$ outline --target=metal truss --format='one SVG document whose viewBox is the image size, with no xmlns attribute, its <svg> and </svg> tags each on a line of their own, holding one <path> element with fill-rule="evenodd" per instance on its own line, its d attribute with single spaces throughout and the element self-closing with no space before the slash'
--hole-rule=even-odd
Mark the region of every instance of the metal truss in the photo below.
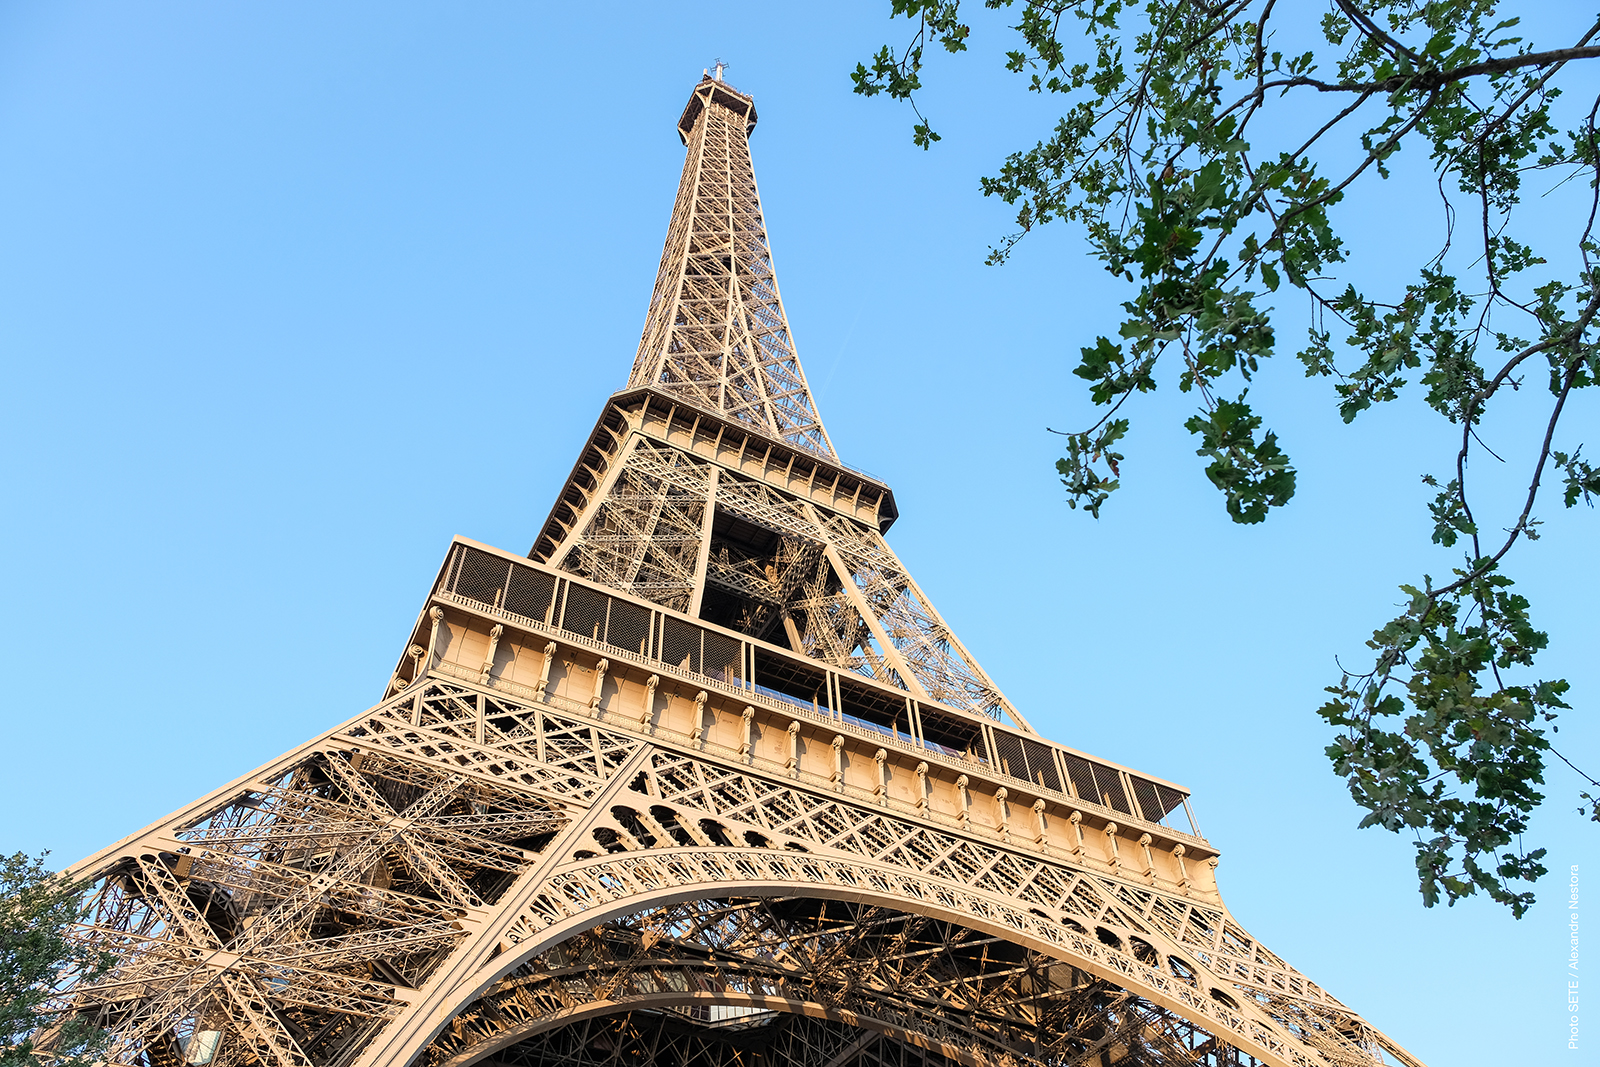
<svg viewBox="0 0 1600 1067">
<path fill-rule="evenodd" d="M 879 808 L 853 804 L 739 768 L 717 765 L 702 759 L 659 752 L 652 754 L 650 791 L 662 799 L 816 849 L 826 849 L 982 890 L 996 898 L 1062 912 L 1064 924 L 1080 933 L 1110 927 L 1137 960 L 1132 943 L 1155 936 L 1166 940 L 1170 956 L 1190 957 L 1254 995 L 1282 996 L 1343 1010 L 1340 1004 L 1253 939 L 1220 908 L 1066 864 L 994 849 L 989 842 L 970 840 L 922 821 L 894 817 Z"/>
<path fill-rule="evenodd" d="M 96 873 L 88 912 L 77 936 L 117 957 L 116 967 L 95 982 L 73 984 L 61 1002 L 113 1032 L 107 1062 L 169 1064 L 198 1032 L 225 1035 L 214 1063 L 266 1063 L 289 1067 L 340 1061 L 404 1006 L 404 991 L 422 981 L 465 935 L 461 917 L 490 906 L 567 819 L 560 808 L 545 799 L 388 755 L 331 750 L 305 753 L 288 766 L 260 777 L 222 801 L 126 848 Z"/>
<path fill-rule="evenodd" d="M 1198 953 L 1177 948 L 1152 928 L 1124 938 L 1108 919 L 1090 930 L 1058 909 L 1025 908 L 994 895 L 862 860 L 826 859 L 779 850 L 679 848 L 660 859 L 631 855 L 591 857 L 559 869 L 528 906 L 521 934 L 531 946 L 562 937 L 594 912 L 602 914 L 638 902 L 690 894 L 801 892 L 812 898 L 836 897 L 889 904 L 924 915 L 966 924 L 1071 963 L 1187 1019 L 1227 1043 L 1267 1062 L 1301 1065 L 1382 1063 L 1381 1051 L 1397 1051 L 1350 1012 L 1330 1005 L 1311 1005 L 1291 996 L 1255 994 L 1198 963 Z"/>
<path fill-rule="evenodd" d="M 538 562 L 455 545 L 379 705 L 73 867 L 94 888 L 78 937 L 116 960 L 107 974 L 62 985 L 52 1005 L 108 1029 L 107 1067 L 768 1067 L 1128 1066 L 1421 1067 L 1415 1059 L 1247 934 L 1215 891 L 1213 846 L 1161 822 L 1187 792 L 1020 734 L 1033 732 L 955 636 L 881 536 L 896 513 L 886 485 L 838 465 L 796 361 L 773 274 L 746 141 L 755 114 L 750 100 L 711 77 L 696 87 L 680 125 L 690 152 L 629 393 L 613 397 L 537 547 Z"/>
<path fill-rule="evenodd" d="M 502 945 L 520 957 L 585 927 L 589 918 L 663 896 L 721 897 L 731 891 L 870 901 L 987 932 L 1072 965 L 1191 1023 L 1216 1044 L 1249 1051 L 1266 1062 L 1373 1064 L 1386 1052 L 1407 1064 L 1416 1062 L 1328 994 L 1255 941 L 1221 907 L 1095 871 L 1072 859 L 1029 855 L 903 817 L 696 752 L 657 734 L 636 775 L 573 834 L 552 847 L 550 873 L 540 885 L 529 885 L 515 917 L 502 927 Z"/>
<path fill-rule="evenodd" d="M 503 1063 L 518 1062 L 517 1047 L 536 1055 L 551 1043 L 548 1034 L 604 1008 L 608 1015 L 626 1010 L 634 1040 L 694 1040 L 715 1046 L 721 1030 L 744 1038 L 790 1014 L 823 1019 L 835 1026 L 775 1028 L 776 1032 L 807 1036 L 806 1063 L 826 1064 L 838 1057 L 931 1055 L 973 1066 L 1030 1061 L 1065 1066 L 1127 1060 L 1126 1049 L 1140 1047 L 1138 1062 L 1154 1064 L 1251 1064 L 1258 1063 L 1184 1019 L 1079 969 L 995 936 L 905 912 L 846 901 L 791 898 L 744 900 L 735 898 L 687 902 L 630 915 L 580 933 L 517 967 L 453 1020 L 425 1054 L 425 1067 L 463 1067 L 490 1056 Z"/>
<path fill-rule="evenodd" d="M 631 385 L 651 385 L 681 400 L 762 428 L 783 441 L 831 459 L 835 453 L 819 418 L 797 356 L 779 294 L 748 145 L 748 135 L 757 121 L 752 99 L 709 77 L 697 87 L 680 126 L 688 151 L 644 330 L 630 379 Z"/>
<path fill-rule="evenodd" d="M 736 1017 L 712 1021 L 707 1008 L 684 1011 L 643 1009 L 621 1015 L 588 1018 L 499 1051 L 495 1061 L 508 1067 L 637 1067 L 640 1063 L 705 1067 L 766 1067 L 773 1064 L 805 1064 L 820 1067 L 945 1067 L 952 1062 L 944 1057 L 886 1037 L 874 1031 L 862 1031 L 845 1024 L 793 1015 L 761 1013 L 752 1019 Z"/>
<path fill-rule="evenodd" d="M 679 611 L 702 614 L 708 596 L 720 595 L 731 608 L 721 622 L 744 633 L 788 644 L 795 651 L 948 706 L 1032 730 L 956 637 L 877 530 L 859 520 L 833 512 L 635 429 L 618 442 L 606 477 L 557 557 L 560 568 Z M 737 539 L 718 530 L 736 522 L 759 535 Z"/>
<path fill-rule="evenodd" d="M 575 543 L 566 567 L 611 586 L 633 592 L 676 610 L 687 611 L 696 588 L 696 567 L 714 483 L 713 467 L 682 452 L 635 438 L 606 495 L 596 501 L 581 540 Z"/>
<path fill-rule="evenodd" d="M 1033 1059 L 1066 1065 L 1137 1047 L 1148 1063 L 1371 1064 L 1415 1061 L 1252 939 L 1221 908 L 1092 870 L 1071 858 L 1031 855 L 720 760 L 642 727 L 606 728 L 553 694 L 529 704 L 432 677 L 219 795 L 101 856 L 92 914 L 80 936 L 119 957 L 110 975 L 65 991 L 63 1003 L 113 1029 L 109 1064 L 174 1067 L 201 1034 L 226 1064 L 461 1063 L 590 1015 L 644 1010 L 723 1024 L 764 1011 L 815 1015 L 973 1066 Z"/>
</svg>

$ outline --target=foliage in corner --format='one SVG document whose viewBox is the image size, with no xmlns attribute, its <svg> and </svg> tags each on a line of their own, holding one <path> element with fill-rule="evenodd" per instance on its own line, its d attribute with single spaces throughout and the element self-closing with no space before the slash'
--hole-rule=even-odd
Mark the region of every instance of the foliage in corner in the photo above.
<svg viewBox="0 0 1600 1067">
<path fill-rule="evenodd" d="M 1268 301 L 1295 290 L 1311 309 L 1306 341 L 1296 354 L 1307 376 L 1327 379 L 1344 422 L 1411 389 L 1439 419 L 1452 469 L 1444 480 L 1429 475 L 1435 543 L 1462 551 L 1450 582 L 1405 585 L 1402 612 L 1372 635 L 1373 668 L 1341 676 L 1319 713 L 1338 731 L 1327 755 L 1366 814 L 1361 824 L 1414 833 L 1420 890 L 1427 905 L 1483 893 L 1523 915 L 1545 854 L 1522 840 L 1543 785 L 1551 724 L 1568 684 L 1531 678 L 1534 655 L 1547 644 L 1503 566 L 1512 546 L 1538 537 L 1534 506 L 1542 482 L 1559 474 L 1568 508 L 1600 494 L 1600 472 L 1556 437 L 1569 397 L 1596 382 L 1600 267 L 1593 263 L 1599 98 L 1557 107 L 1563 80 L 1592 93 L 1598 21 L 1562 48 L 1536 49 L 1494 0 L 1329 0 L 1318 13 L 1272 0 L 984 0 L 1017 16 L 1006 64 L 1027 91 L 1060 98 L 1062 115 L 1047 138 L 1008 157 L 981 190 L 1017 207 L 1017 230 L 990 251 L 999 264 L 1031 229 L 1061 219 L 1080 225 L 1103 267 L 1132 288 L 1117 335 L 1083 347 L 1074 373 L 1085 380 L 1100 418 L 1068 437 L 1058 468 L 1070 502 L 1096 515 L 1121 484 L 1127 401 L 1156 387 L 1160 365 L 1199 406 L 1186 425 L 1233 522 L 1258 523 L 1293 497 L 1297 474 L 1275 431 L 1247 398 L 1251 380 L 1279 347 Z M 1440 239 L 1395 293 L 1368 293 L 1339 278 L 1351 253 L 1337 208 L 1396 209 L 1386 185 L 1403 150 L 1424 154 L 1437 188 L 1405 210 L 1437 213 Z M 1482 524 L 1469 493 L 1469 459 L 1489 451 L 1478 437 L 1491 403 L 1533 376 L 1550 394 L 1540 440 L 1527 441 L 1529 488 L 1501 523 Z M 906 48 L 884 48 L 852 73 L 856 92 L 916 102 L 930 46 L 965 52 L 971 36 L 958 0 L 891 0 L 891 14 L 916 26 Z M 1519 208 L 1532 180 L 1534 196 L 1573 179 L 1588 191 L 1570 225 L 1571 245 L 1539 248 Z M 940 138 L 919 110 L 913 140 L 926 149 Z M 1596 794 L 1582 793 L 1583 810 L 1600 822 Z"/>
<path fill-rule="evenodd" d="M 112 964 L 112 958 L 73 939 L 72 928 L 81 917 L 84 886 L 45 869 L 42 858 L 18 853 L 0 858 L 0 1067 L 88 1067 L 99 1060 L 106 1034 L 89 1021 L 62 1010 L 64 995 L 74 981 L 98 979 Z"/>
</svg>

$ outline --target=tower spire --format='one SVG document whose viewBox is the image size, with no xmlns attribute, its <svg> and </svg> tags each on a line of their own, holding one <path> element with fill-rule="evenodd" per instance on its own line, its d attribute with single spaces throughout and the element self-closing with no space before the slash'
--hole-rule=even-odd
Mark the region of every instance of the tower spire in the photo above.
<svg viewBox="0 0 1600 1067">
<path fill-rule="evenodd" d="M 687 404 L 732 416 L 783 442 L 830 459 L 836 458 L 800 364 L 780 297 L 747 140 L 757 121 L 753 99 L 720 80 L 724 65 L 718 61 L 715 76 L 706 75 L 695 88 L 677 126 L 688 151 L 648 313 L 629 383 L 630 387 L 652 386 Z"/>
</svg>

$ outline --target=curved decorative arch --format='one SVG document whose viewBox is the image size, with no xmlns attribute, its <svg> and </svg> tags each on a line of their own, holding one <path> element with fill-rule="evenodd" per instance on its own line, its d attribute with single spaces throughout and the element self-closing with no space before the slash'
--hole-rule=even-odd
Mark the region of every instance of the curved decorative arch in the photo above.
<svg viewBox="0 0 1600 1067">
<path fill-rule="evenodd" d="M 1027 1059 L 1069 1064 L 1133 1035 L 1162 1062 L 1191 1064 L 1199 1047 L 1210 1048 L 1220 1063 L 1239 1062 L 1213 1035 L 1102 979 L 998 937 L 898 910 L 811 898 L 735 899 L 663 907 L 587 930 L 522 964 L 457 1016 L 427 1050 L 425 1067 L 464 1067 L 570 1020 L 594 1015 L 702 1003 L 802 1014 L 874 1031 L 973 1067 L 991 1067 Z"/>
<path fill-rule="evenodd" d="M 1059 908 L 1053 914 L 978 890 L 879 863 L 769 850 L 726 848 L 665 848 L 600 856 L 563 865 L 525 894 L 515 922 L 505 931 L 506 950 L 470 984 L 462 984 L 430 1006 L 435 1036 L 453 1018 L 516 967 L 575 934 L 621 916 L 698 899 L 736 896 L 760 898 L 803 896 L 887 907 L 987 933 L 1069 964 L 1167 1010 L 1263 1062 L 1284 1067 L 1320 1067 L 1327 1062 L 1381 1063 L 1383 1051 L 1409 1062 L 1395 1044 L 1354 1016 L 1268 994 L 1249 993 L 1195 960 L 1186 979 L 1161 962 L 1167 958 L 1192 959 L 1196 955 L 1149 927 L 1135 932 L 1160 955 L 1150 963 L 1137 958 L 1129 937 L 1103 927 L 1092 932 Z"/>
</svg>

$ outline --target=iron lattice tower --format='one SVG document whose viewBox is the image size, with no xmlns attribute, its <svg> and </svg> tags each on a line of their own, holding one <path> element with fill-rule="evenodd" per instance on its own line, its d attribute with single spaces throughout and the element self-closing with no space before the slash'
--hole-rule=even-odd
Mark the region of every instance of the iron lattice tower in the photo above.
<svg viewBox="0 0 1600 1067">
<path fill-rule="evenodd" d="M 1194 829 L 1183 787 L 1047 741 L 1031 728 L 955 636 L 882 538 L 898 514 L 887 485 L 839 463 L 797 359 L 773 269 L 747 142 L 757 116 L 751 99 L 713 76 L 697 84 L 677 126 L 689 151 L 629 386 L 611 397 L 528 557 L 455 538 L 379 704 L 74 867 L 95 888 L 82 936 L 118 958 L 110 973 L 63 990 L 63 1003 L 112 1031 L 106 1062 L 131 1067 L 688 1067 L 980 1067 L 1165 1064 L 1369 1065 L 1418 1062 L 1243 931 L 1217 894 L 1215 848 Z"/>
</svg>

